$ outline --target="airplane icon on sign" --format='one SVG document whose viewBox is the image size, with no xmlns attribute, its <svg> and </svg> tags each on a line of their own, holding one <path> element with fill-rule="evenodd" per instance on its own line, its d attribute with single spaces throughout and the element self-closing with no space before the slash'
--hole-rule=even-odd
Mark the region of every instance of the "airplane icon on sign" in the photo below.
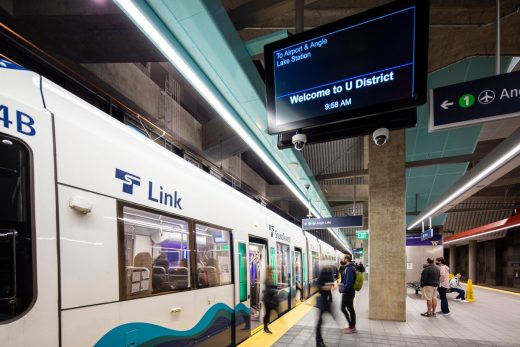
<svg viewBox="0 0 520 347">
<path fill-rule="evenodd" d="M 485 90 L 481 92 L 478 97 L 478 101 L 482 104 L 488 104 L 494 101 L 495 97 L 495 93 L 491 90 Z"/>
</svg>

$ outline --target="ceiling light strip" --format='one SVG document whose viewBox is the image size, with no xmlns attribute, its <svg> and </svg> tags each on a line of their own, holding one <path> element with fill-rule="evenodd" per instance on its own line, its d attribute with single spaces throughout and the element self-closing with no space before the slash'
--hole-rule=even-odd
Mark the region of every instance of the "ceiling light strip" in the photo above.
<svg viewBox="0 0 520 347">
<path fill-rule="evenodd" d="M 289 179 L 279 168 L 264 150 L 257 143 L 243 125 L 238 122 L 228 109 L 211 90 L 177 51 L 172 46 L 169 42 L 133 2 L 129 0 L 115 0 L 115 1 L 166 57 L 183 75 L 190 83 L 214 109 L 235 131 L 246 143 L 305 206 L 308 202 L 305 196 Z M 321 215 L 314 206 L 311 206 L 311 212 L 317 217 L 321 217 Z M 334 236 L 344 247 L 348 249 L 344 243 L 333 231 L 330 231 Z"/>
<path fill-rule="evenodd" d="M 463 237 L 457 239 L 451 240 L 444 242 L 444 245 L 450 244 L 451 243 L 460 242 L 460 241 L 472 238 L 476 238 L 485 235 L 501 231 L 520 226 L 520 222 L 516 224 L 504 227 L 497 229 L 491 230 L 486 232 L 473 235 L 471 235 Z"/>
<path fill-rule="evenodd" d="M 510 150 L 497 160 L 490 165 L 485 169 L 464 185 L 441 202 L 428 212 L 422 217 L 414 223 L 407 228 L 410 230 L 417 225 L 428 218 L 434 215 L 435 213 L 468 190 L 474 186 L 479 182 L 508 161 L 515 157 L 520 151 L 520 144 L 518 144 Z"/>
</svg>

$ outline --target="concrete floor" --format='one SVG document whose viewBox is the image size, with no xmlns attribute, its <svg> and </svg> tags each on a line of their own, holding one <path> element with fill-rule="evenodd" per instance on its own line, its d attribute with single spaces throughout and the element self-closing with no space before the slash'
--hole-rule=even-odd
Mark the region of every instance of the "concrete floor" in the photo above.
<svg viewBox="0 0 520 347">
<path fill-rule="evenodd" d="M 339 310 L 340 297 L 338 291 L 334 291 L 334 311 L 337 321 L 326 315 L 322 332 L 326 343 L 329 347 L 353 345 L 362 347 L 375 346 L 520 346 L 520 295 L 508 294 L 481 288 L 474 288 L 476 301 L 472 303 L 464 303 L 453 300 L 457 294 L 448 294 L 451 314 L 447 316 L 438 315 L 434 318 L 426 318 L 419 315 L 426 310 L 425 301 L 412 290 L 408 288 L 407 301 L 407 322 L 376 321 L 368 319 L 368 287 L 365 282 L 364 288 L 357 295 L 355 304 L 357 315 L 357 334 L 349 335 L 343 334 L 342 329 L 346 320 Z M 314 308 L 306 315 L 273 346 L 315 346 L 315 335 L 314 331 L 318 310 Z"/>
</svg>

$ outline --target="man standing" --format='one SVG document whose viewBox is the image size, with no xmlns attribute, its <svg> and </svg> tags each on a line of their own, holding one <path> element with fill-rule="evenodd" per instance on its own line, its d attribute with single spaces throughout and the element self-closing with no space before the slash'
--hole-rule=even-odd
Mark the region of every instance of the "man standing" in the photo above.
<svg viewBox="0 0 520 347">
<path fill-rule="evenodd" d="M 449 315 L 450 311 L 449 310 L 447 296 L 447 291 L 449 288 L 449 268 L 445 265 L 445 261 L 444 257 L 437 257 L 436 260 L 436 264 L 439 268 L 440 272 L 440 276 L 439 295 L 441 303 L 441 311 L 437 313 L 445 315 Z"/>
<path fill-rule="evenodd" d="M 436 294 L 436 290 L 439 285 L 440 271 L 434 264 L 434 260 L 428 257 L 426 265 L 422 271 L 421 276 L 421 281 L 420 285 L 423 298 L 427 300 L 427 312 L 421 314 L 422 316 L 427 317 L 436 317 L 435 310 L 437 305 Z"/>
<path fill-rule="evenodd" d="M 353 286 L 356 278 L 356 272 L 352 258 L 351 254 L 346 254 L 341 261 L 341 265 L 346 265 L 342 274 L 341 284 L 343 289 L 342 292 L 341 311 L 345 316 L 349 326 L 344 328 L 344 333 L 349 334 L 356 333 L 356 314 L 354 308 L 354 303 L 355 291 Z"/>
</svg>

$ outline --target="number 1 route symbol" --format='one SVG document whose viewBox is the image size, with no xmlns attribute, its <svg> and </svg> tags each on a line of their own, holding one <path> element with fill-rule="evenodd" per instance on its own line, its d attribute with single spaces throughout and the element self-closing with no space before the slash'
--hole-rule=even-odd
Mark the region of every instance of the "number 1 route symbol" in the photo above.
<svg viewBox="0 0 520 347">
<path fill-rule="evenodd" d="M 475 102 L 475 98 L 474 95 L 470 94 L 465 94 L 460 97 L 458 102 L 460 107 L 463 108 L 467 108 L 471 107 L 474 103 Z"/>
</svg>

